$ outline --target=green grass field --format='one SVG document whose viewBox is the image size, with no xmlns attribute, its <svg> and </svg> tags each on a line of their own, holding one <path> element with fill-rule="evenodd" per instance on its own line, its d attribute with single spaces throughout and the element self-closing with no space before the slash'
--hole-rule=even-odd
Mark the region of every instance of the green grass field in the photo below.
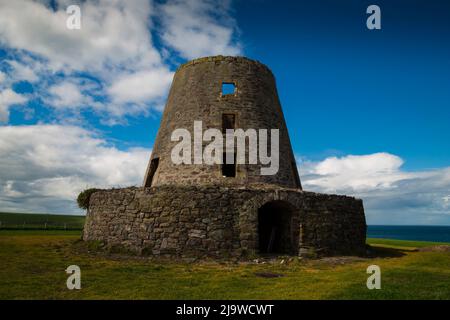
<svg viewBox="0 0 450 320">
<path fill-rule="evenodd" d="M 40 214 L 16 213 L 10 213 L 0 212 L 0 229 L 25 230 L 82 230 L 84 224 L 85 216 L 69 215 Z"/>
<path fill-rule="evenodd" d="M 450 252 L 417 251 L 416 248 L 427 247 L 436 243 L 373 239 L 367 240 L 375 249 L 375 258 L 346 257 L 304 261 L 296 259 L 281 264 L 279 259 L 265 264 L 250 262 L 228 263 L 208 261 L 187 263 L 159 260 L 143 257 L 112 255 L 90 250 L 88 245 L 80 240 L 80 231 L 15 231 L 1 230 L 0 235 L 0 299 L 450 299 Z M 64 270 L 73 263 L 81 268 L 81 290 L 70 291 L 66 287 L 67 275 Z M 366 286 L 367 276 L 366 269 L 371 263 L 381 267 L 381 290 L 368 290 Z M 273 278 L 260 277 L 260 273 L 274 273 L 282 276 Z"/>
</svg>

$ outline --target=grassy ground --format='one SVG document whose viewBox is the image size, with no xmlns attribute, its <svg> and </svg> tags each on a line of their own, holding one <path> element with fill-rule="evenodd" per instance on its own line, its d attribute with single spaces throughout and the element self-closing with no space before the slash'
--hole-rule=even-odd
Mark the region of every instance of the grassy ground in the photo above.
<svg viewBox="0 0 450 320">
<path fill-rule="evenodd" d="M 15 213 L 10 213 L 0 212 L 0 229 L 23 229 L 27 230 L 31 229 L 36 230 L 42 230 L 46 229 L 53 230 L 65 230 L 63 229 L 81 230 L 84 224 L 85 216 L 67 215 L 39 214 Z"/>
<path fill-rule="evenodd" d="M 4 231 L 0 232 L 0 299 L 450 299 L 450 252 L 416 252 L 415 248 L 427 246 L 434 243 L 373 239 L 368 240 L 376 249 L 376 258 L 333 258 L 311 261 L 294 260 L 283 264 L 278 260 L 265 264 L 257 263 L 173 262 L 136 257 L 114 256 L 89 252 L 85 243 L 79 241 L 80 232 L 46 231 Z M 372 264 L 380 265 L 382 275 L 382 290 L 367 290 L 366 285 L 367 276 L 366 267 Z M 64 270 L 71 264 L 80 265 L 82 289 L 70 291 L 66 287 L 67 275 Z M 259 273 L 270 273 L 283 275 L 275 278 L 260 277 Z"/>
</svg>

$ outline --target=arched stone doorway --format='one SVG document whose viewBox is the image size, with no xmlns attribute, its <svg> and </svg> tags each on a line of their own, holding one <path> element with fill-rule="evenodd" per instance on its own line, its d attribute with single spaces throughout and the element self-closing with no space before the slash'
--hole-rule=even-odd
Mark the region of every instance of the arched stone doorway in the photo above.
<svg viewBox="0 0 450 320">
<path fill-rule="evenodd" d="M 258 209 L 258 245 L 259 253 L 264 254 L 298 254 L 298 238 L 299 234 L 297 209 L 287 201 L 275 200 L 266 203 Z"/>
</svg>

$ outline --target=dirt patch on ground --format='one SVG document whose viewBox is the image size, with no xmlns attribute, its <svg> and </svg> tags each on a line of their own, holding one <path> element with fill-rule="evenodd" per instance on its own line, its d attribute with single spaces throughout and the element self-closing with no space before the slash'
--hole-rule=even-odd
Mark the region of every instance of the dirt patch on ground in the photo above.
<svg viewBox="0 0 450 320">
<path fill-rule="evenodd" d="M 351 256 L 337 256 L 335 257 L 325 257 L 318 259 L 320 263 L 321 262 L 334 266 L 340 265 L 344 265 L 350 263 L 364 261 L 367 259 L 363 257 Z"/>
<path fill-rule="evenodd" d="M 254 274 L 257 275 L 255 276 L 266 278 L 277 278 L 285 276 L 282 274 L 267 272 L 258 272 Z"/>
<path fill-rule="evenodd" d="M 434 245 L 436 246 L 425 247 L 419 248 L 418 251 L 423 252 L 450 252 L 450 245 Z"/>
</svg>

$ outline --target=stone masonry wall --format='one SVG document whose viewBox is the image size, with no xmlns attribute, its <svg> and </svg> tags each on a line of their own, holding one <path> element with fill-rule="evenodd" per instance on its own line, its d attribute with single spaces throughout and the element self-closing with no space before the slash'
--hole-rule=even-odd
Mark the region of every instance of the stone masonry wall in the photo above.
<svg viewBox="0 0 450 320">
<path fill-rule="evenodd" d="M 234 186 L 264 183 L 276 184 L 286 187 L 301 188 L 287 128 L 277 92 L 275 79 L 271 71 L 264 64 L 242 57 L 229 57 L 217 56 L 193 60 L 181 66 L 175 74 L 154 145 L 152 150 L 151 159 L 159 158 L 159 166 L 150 184 L 148 177 L 150 170 L 148 169 L 144 183 L 146 187 L 170 184 L 185 185 L 218 184 Z M 236 170 L 236 176 L 232 179 L 223 179 L 221 165 L 193 164 L 175 165 L 171 159 L 171 153 L 173 149 L 179 142 L 171 140 L 171 136 L 174 131 L 181 128 L 186 129 L 193 135 L 194 121 L 202 121 L 203 130 L 214 128 L 222 130 L 222 114 L 233 114 L 235 118 L 235 128 L 244 130 L 253 129 L 268 129 L 270 134 L 270 129 L 279 129 L 279 153 L 281 157 L 277 174 L 271 175 L 261 175 L 260 168 L 268 165 L 256 164 L 248 164 L 248 145 L 246 149 L 246 164 L 238 164 Z M 221 91 L 223 82 L 236 84 L 235 94 L 223 95 Z M 203 142 L 203 150 L 207 145 L 211 142 Z"/>
<path fill-rule="evenodd" d="M 366 232 L 366 226 L 362 201 L 351 197 L 319 194 L 292 189 L 271 188 L 270 186 L 233 188 L 213 186 L 185 187 L 167 185 L 149 188 L 131 188 L 107 190 L 94 193 L 91 198 L 83 235 L 83 240 L 100 240 L 111 246 L 122 246 L 139 253 L 175 256 L 211 256 L 220 257 L 241 256 L 258 253 L 258 208 L 271 201 L 281 201 L 294 208 L 292 220 L 292 238 L 298 242 L 294 254 L 313 250 L 323 255 L 344 254 L 358 254 L 364 252 Z"/>
</svg>

